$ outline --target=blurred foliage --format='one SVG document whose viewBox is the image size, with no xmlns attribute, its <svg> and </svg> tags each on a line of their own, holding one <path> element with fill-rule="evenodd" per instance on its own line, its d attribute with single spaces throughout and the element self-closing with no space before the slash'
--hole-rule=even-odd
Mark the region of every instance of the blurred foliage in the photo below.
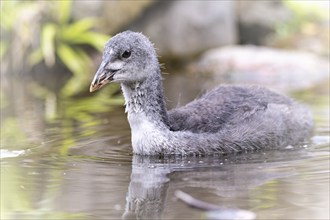
<svg viewBox="0 0 330 220">
<path fill-rule="evenodd" d="M 34 66 L 42 62 L 50 69 L 55 65 L 61 63 L 73 73 L 73 77 L 68 81 L 62 90 L 63 95 L 70 96 L 79 93 L 83 87 L 87 87 L 90 79 L 90 73 L 93 72 L 93 63 L 87 52 L 93 48 L 101 52 L 109 36 L 91 30 L 98 25 L 98 19 L 94 18 L 85 18 L 74 22 L 71 18 L 72 1 L 68 0 L 65 1 L 3 1 L 1 4 L 2 19 L 1 26 L 2 37 L 1 35 L 1 61 L 9 63 L 9 67 L 5 70 L 12 72 L 22 71 L 26 72 Z"/>
<path fill-rule="evenodd" d="M 311 1 L 300 1 L 284 0 L 283 2 L 286 7 L 290 9 L 293 13 L 292 19 L 283 23 L 279 24 L 277 28 L 277 32 L 280 36 L 285 37 L 289 36 L 296 32 L 305 32 L 303 31 L 309 29 L 312 31 L 310 27 L 313 23 L 317 23 L 321 22 L 326 19 L 329 19 L 329 15 L 327 10 L 319 5 L 314 3 Z"/>
<path fill-rule="evenodd" d="M 330 55 L 329 46 L 330 46 L 329 41 L 329 1 L 311 0 L 302 1 L 300 0 L 282 0 L 283 4 L 292 12 L 292 17 L 288 20 L 277 24 L 275 31 L 276 31 L 276 39 L 271 40 L 275 42 L 275 46 L 286 47 L 294 47 L 298 48 L 312 51 L 322 55 L 328 56 Z"/>
<path fill-rule="evenodd" d="M 53 151 L 66 156 L 69 148 L 76 145 L 81 138 L 85 138 L 98 137 L 97 131 L 99 126 L 103 124 L 104 120 L 98 117 L 99 114 L 110 112 L 117 106 L 123 104 L 122 96 L 117 91 L 117 87 L 110 86 L 104 89 L 108 91 L 98 93 L 92 96 L 82 97 L 67 97 L 58 99 L 56 95 L 36 83 L 31 83 L 25 89 L 28 93 L 17 93 L 16 99 L 19 106 L 10 106 L 14 104 L 11 102 L 9 106 L 4 106 L 2 113 L 1 126 L 1 148 L 10 151 L 9 154 L 13 151 L 24 150 L 40 151 L 48 141 L 52 142 L 56 140 L 56 145 Z M 20 81 L 13 89 L 16 90 L 17 88 L 24 89 Z M 26 94 L 26 96 L 21 95 Z"/>
<path fill-rule="evenodd" d="M 117 93 L 117 86 L 109 86 L 102 89 L 107 91 L 105 92 L 100 92 L 92 96 L 84 97 L 76 98 L 78 97 L 67 97 L 57 101 L 57 97 L 52 95 L 48 90 L 37 84 L 31 84 L 29 88 L 28 88 L 32 94 L 34 96 L 40 99 L 45 100 L 45 115 L 44 119 L 49 122 L 55 122 L 58 118 L 67 119 L 71 119 L 82 122 L 92 120 L 93 118 L 92 114 L 97 113 L 107 112 L 111 110 L 111 106 L 123 105 L 123 99 L 121 95 Z"/>
<path fill-rule="evenodd" d="M 283 0 L 284 4 L 293 11 L 296 15 L 296 16 L 304 18 L 304 17 L 308 17 L 313 20 L 313 19 L 320 20 L 328 19 L 329 17 L 329 12 L 326 7 L 329 7 L 329 2 L 322 0 L 309 0 L 305 1 L 297 0 Z"/>
<path fill-rule="evenodd" d="M 123 105 L 122 96 L 116 94 L 120 86 L 114 84 L 91 96 L 86 97 L 90 82 L 96 69 L 89 53 L 100 53 L 109 37 L 92 30 L 99 25 L 99 19 L 90 17 L 77 20 L 73 20 L 71 13 L 72 9 L 72 0 L 54 1 L 44 1 L 40 0 L 26 1 L 10 0 L 12 1 L 1 1 L 1 39 L 0 44 L 1 74 L 5 82 L 1 85 L 0 106 L 2 115 L 1 122 L 1 147 L 5 149 L 14 150 L 30 149 L 43 144 L 43 138 L 48 135 L 45 130 L 37 130 L 47 128 L 47 123 L 60 129 L 56 134 L 62 136 L 64 146 L 57 150 L 65 152 L 74 142 L 76 124 L 92 126 L 91 123 L 100 123 L 95 117 L 95 113 L 110 111 L 113 105 Z M 54 91 L 36 80 L 26 80 L 20 75 L 26 75 L 38 69 L 33 67 L 40 66 L 50 69 L 60 66 L 65 66 L 72 76 L 61 89 L 59 93 Z M 64 76 L 58 72 L 41 72 L 50 84 L 55 83 L 56 78 Z M 32 117 L 39 117 L 40 121 Z M 36 136 L 33 140 L 29 136 Z M 39 126 L 40 123 L 46 123 Z"/>
</svg>

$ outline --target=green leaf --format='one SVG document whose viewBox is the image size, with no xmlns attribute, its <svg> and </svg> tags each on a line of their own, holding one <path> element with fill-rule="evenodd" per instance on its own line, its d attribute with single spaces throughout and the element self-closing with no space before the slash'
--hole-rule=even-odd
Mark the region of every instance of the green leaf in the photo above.
<svg viewBox="0 0 330 220">
<path fill-rule="evenodd" d="M 95 18 L 86 18 L 75 22 L 72 24 L 64 26 L 61 33 L 61 39 L 66 40 L 70 40 L 75 38 L 87 31 L 91 29 L 94 25 L 95 26 L 97 19 Z"/>
<path fill-rule="evenodd" d="M 58 5 L 59 11 L 58 9 L 59 22 L 60 24 L 64 24 L 68 22 L 70 18 L 72 3 L 72 1 L 70 0 L 60 0 L 62 1 L 58 1 Z"/>
<path fill-rule="evenodd" d="M 44 56 L 45 62 L 47 66 L 51 66 L 55 64 L 55 38 L 57 27 L 56 25 L 51 23 L 46 23 L 48 24 L 45 24 L 42 30 L 41 37 L 41 48 L 43 56 Z"/>
<path fill-rule="evenodd" d="M 38 49 L 32 52 L 28 57 L 28 64 L 29 62 L 30 66 L 34 66 L 43 60 L 44 56 L 43 58 L 43 53 L 41 49 L 42 48 L 38 48 Z"/>
<path fill-rule="evenodd" d="M 81 63 L 82 63 L 74 49 L 69 46 L 65 44 L 60 44 L 57 49 L 57 53 L 60 59 L 71 72 L 74 73 L 80 72 L 82 70 Z"/>
<path fill-rule="evenodd" d="M 91 61 L 87 54 L 82 50 L 76 48 L 75 50 L 73 49 L 69 46 L 65 44 L 60 44 L 58 48 L 58 55 L 60 59 L 67 67 L 73 74 L 73 76 L 66 84 L 62 90 L 62 95 L 66 96 L 70 96 L 75 94 L 83 89 L 88 87 L 87 85 L 89 74 L 88 74 L 91 68 Z"/>
<path fill-rule="evenodd" d="M 102 51 L 106 42 L 108 41 L 110 37 L 107 35 L 102 34 L 94 32 L 87 32 L 75 38 L 70 40 L 70 43 L 75 44 L 84 44 L 89 45 L 100 51 Z"/>
<path fill-rule="evenodd" d="M 79 92 L 84 91 L 82 90 L 88 91 L 89 87 L 87 82 L 86 77 L 80 76 L 73 76 L 70 80 L 66 82 L 65 86 L 61 89 L 61 95 L 63 95 L 65 97 L 69 97 L 79 93 Z M 86 76 L 88 76 L 87 73 Z"/>
</svg>

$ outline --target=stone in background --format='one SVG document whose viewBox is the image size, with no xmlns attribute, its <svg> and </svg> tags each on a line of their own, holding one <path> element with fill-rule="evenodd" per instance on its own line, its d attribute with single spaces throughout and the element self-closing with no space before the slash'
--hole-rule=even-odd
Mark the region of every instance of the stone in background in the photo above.
<svg viewBox="0 0 330 220">
<path fill-rule="evenodd" d="M 226 45 L 231 45 L 237 43 L 237 36 L 234 5 L 234 1 L 159 1 L 143 13 L 143 15 L 137 21 L 130 25 L 128 29 L 142 32 L 151 38 L 158 50 L 157 52 L 163 57 L 185 58 L 187 56 L 193 56 L 211 48 Z"/>
<path fill-rule="evenodd" d="M 137 1 L 121 1 L 117 0 L 105 1 L 86 0 L 82 1 L 73 1 L 73 11 L 72 11 L 74 19 L 80 19 L 86 17 L 96 17 L 100 18 L 100 24 L 99 28 L 105 33 L 113 35 L 117 32 L 121 31 L 126 26 L 132 23 L 134 20 L 143 15 L 145 9 L 152 5 L 156 3 L 156 1 L 149 0 Z"/>
<path fill-rule="evenodd" d="M 237 26 L 239 34 L 239 43 L 242 44 L 265 45 L 268 37 L 274 34 L 275 29 L 277 24 L 285 21 L 291 18 L 293 14 L 289 9 L 285 7 L 281 1 L 254 1 L 240 0 L 235 2 L 235 6 L 237 17 Z"/>
<path fill-rule="evenodd" d="M 79 18 L 89 16 L 101 17 L 101 29 L 106 33 L 113 35 L 121 31 L 129 29 L 136 31 L 141 32 L 150 37 L 158 49 L 157 53 L 164 59 L 175 59 L 184 60 L 200 54 L 205 51 L 212 48 L 240 43 L 247 44 L 264 45 L 267 37 L 273 33 L 277 22 L 283 21 L 290 18 L 291 14 L 281 1 L 248 1 L 244 0 L 236 1 L 154 1 L 150 0 L 142 1 L 74 1 L 74 18 Z"/>
<path fill-rule="evenodd" d="M 217 85 L 222 82 L 230 83 L 249 84 L 253 84 L 262 85 L 283 92 L 291 92 L 301 90 L 309 89 L 315 85 L 321 83 L 328 78 L 330 69 L 328 60 L 314 54 L 306 52 L 271 48 L 255 46 L 227 46 L 229 47 L 216 48 L 205 52 L 197 62 L 193 66 L 194 71 L 208 75 L 210 79 L 209 83 Z"/>
</svg>

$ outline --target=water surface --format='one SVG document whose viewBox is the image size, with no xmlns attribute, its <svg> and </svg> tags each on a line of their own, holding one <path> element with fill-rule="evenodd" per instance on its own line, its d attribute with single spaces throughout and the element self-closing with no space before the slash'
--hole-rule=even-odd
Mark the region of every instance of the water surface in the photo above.
<svg viewBox="0 0 330 220">
<path fill-rule="evenodd" d="M 135 156 L 131 154 L 130 132 L 122 104 L 122 100 L 104 101 L 108 98 L 105 92 L 99 93 L 97 98 L 81 97 L 62 99 L 51 93 L 47 93 L 42 97 L 37 97 L 31 87 L 16 82 L 15 94 L 5 94 L 2 99 L 1 182 L 1 219 L 118 219 L 122 218 L 159 219 L 203 219 L 203 211 L 191 208 L 174 197 L 175 190 L 181 190 L 201 200 L 221 206 L 250 210 L 257 214 L 257 219 L 329 219 L 329 95 L 321 89 L 317 89 L 296 95 L 298 99 L 311 105 L 316 123 L 315 133 L 310 142 L 303 146 L 276 151 L 246 153 L 216 157 L 168 157 L 162 158 Z M 177 100 L 169 99 L 170 105 L 185 104 Z M 167 90 L 174 94 L 176 88 L 167 85 Z M 201 92 L 195 89 L 195 94 Z M 194 90 L 190 87 L 183 89 Z"/>
</svg>

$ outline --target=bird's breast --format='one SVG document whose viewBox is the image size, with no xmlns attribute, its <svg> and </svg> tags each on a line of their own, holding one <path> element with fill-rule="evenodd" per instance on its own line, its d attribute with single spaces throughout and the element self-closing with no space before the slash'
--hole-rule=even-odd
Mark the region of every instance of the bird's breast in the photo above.
<svg viewBox="0 0 330 220">
<path fill-rule="evenodd" d="M 131 129 L 131 133 L 132 145 L 134 153 L 141 154 L 153 154 L 152 151 L 158 151 L 161 149 L 157 149 L 167 145 L 168 139 L 166 135 L 167 131 L 158 126 L 142 113 L 132 113 L 128 115 L 128 119 Z"/>
</svg>

